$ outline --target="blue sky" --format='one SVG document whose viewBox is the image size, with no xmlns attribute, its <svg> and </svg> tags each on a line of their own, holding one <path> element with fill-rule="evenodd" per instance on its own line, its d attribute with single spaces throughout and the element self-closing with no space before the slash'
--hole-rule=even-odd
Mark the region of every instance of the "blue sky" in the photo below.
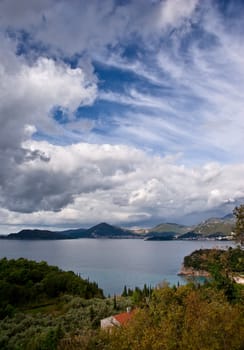
<svg viewBox="0 0 244 350">
<path fill-rule="evenodd" d="M 235 205 L 243 203 L 244 195 L 243 171 L 244 99 L 244 46 L 243 41 L 244 1 L 156 0 L 106 1 L 64 0 L 44 0 L 40 2 L 9 0 L 1 0 L 0 5 L 0 82 L 0 134 L 0 212 L 1 232 L 5 233 L 24 227 L 86 227 L 104 221 L 125 226 L 149 226 L 165 221 L 192 223 L 214 215 L 222 216 L 232 211 Z"/>
</svg>

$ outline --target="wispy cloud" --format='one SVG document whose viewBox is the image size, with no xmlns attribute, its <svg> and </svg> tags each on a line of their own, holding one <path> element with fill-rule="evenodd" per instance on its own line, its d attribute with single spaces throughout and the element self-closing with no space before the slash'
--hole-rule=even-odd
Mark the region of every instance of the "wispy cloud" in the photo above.
<svg viewBox="0 0 244 350">
<path fill-rule="evenodd" d="M 155 138 L 151 138 L 153 142 L 157 142 L 158 137 L 162 131 L 160 127 L 160 133 L 154 130 L 154 118 L 160 118 L 164 121 L 171 120 L 165 123 L 165 132 L 167 133 L 169 123 L 177 125 L 175 137 L 180 129 L 183 135 L 189 134 L 188 145 L 193 148 L 192 139 L 200 138 L 198 144 L 202 144 L 202 153 L 206 152 L 212 155 L 215 148 L 217 159 L 220 153 L 225 154 L 226 161 L 243 160 L 243 151 L 240 146 L 244 129 L 243 108 L 244 67 L 243 58 L 244 47 L 239 35 L 229 31 L 229 26 L 223 24 L 223 20 L 213 7 L 204 8 L 198 16 L 197 30 L 193 28 L 186 34 L 179 33 L 173 36 L 173 46 L 158 48 L 152 60 L 150 55 L 145 55 L 142 63 L 140 58 L 135 58 L 132 62 L 122 57 L 111 56 L 107 63 L 114 67 L 136 73 L 144 81 L 139 80 L 119 94 L 111 91 L 101 92 L 99 98 L 130 106 L 135 114 L 140 114 L 144 116 L 140 126 L 148 129 L 145 135 L 155 133 Z M 137 121 L 136 117 L 132 118 L 130 113 L 130 119 L 127 123 L 127 115 L 120 116 L 123 124 L 129 125 L 131 131 L 133 127 L 133 119 Z M 134 134 L 139 133 L 138 125 L 136 121 Z M 182 47 L 182 41 L 187 41 L 186 47 Z M 148 114 L 148 123 L 145 123 L 145 114 Z M 170 143 L 168 148 L 172 149 Z"/>
</svg>

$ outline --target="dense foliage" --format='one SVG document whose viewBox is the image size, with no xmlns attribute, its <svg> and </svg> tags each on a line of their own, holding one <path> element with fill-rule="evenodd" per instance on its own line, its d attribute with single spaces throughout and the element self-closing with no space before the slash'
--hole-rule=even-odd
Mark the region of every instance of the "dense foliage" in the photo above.
<svg viewBox="0 0 244 350">
<path fill-rule="evenodd" d="M 23 311 L 18 311 L 11 317 L 5 317 L 5 319 L 0 321 L 0 350 L 55 350 L 59 344 L 69 343 L 71 339 L 80 338 L 84 339 L 88 337 L 91 341 L 92 337 L 96 335 L 100 326 L 100 320 L 110 315 L 124 311 L 127 306 L 131 305 L 130 301 L 124 298 L 117 298 L 116 309 L 114 309 L 114 302 L 113 298 L 99 299 L 100 298 L 86 299 L 79 297 L 75 297 L 68 295 L 63 295 L 57 299 L 53 304 L 27 309 Z"/>
<path fill-rule="evenodd" d="M 197 250 L 192 253 L 184 258 L 184 267 L 191 267 L 197 270 L 204 270 L 211 273 L 213 271 L 217 268 L 234 273 L 244 272 L 244 251 L 240 247 L 234 248 L 230 247 L 230 248 L 226 250 L 216 249 L 203 249 Z"/>
<path fill-rule="evenodd" d="M 0 260 L 0 350 L 56 350 L 61 340 L 64 342 L 68 339 L 76 337 L 92 336 L 100 326 L 100 320 L 109 315 L 123 311 L 132 304 L 128 298 L 120 298 L 114 297 L 105 299 L 102 291 L 97 285 L 81 278 L 72 272 L 65 272 L 54 266 L 50 266 L 45 262 L 40 262 L 30 261 L 22 258 L 17 260 L 8 260 L 5 258 Z"/>
<path fill-rule="evenodd" d="M 111 350 L 135 350 L 139 349 L 144 350 L 216 350 L 243 349 L 244 345 L 244 340 L 242 336 L 244 333 L 243 305 L 239 304 L 230 304 L 221 292 L 208 287 L 195 287 L 194 284 L 177 288 L 172 288 L 168 286 L 155 290 L 148 306 L 140 309 L 135 317 L 128 326 L 115 329 L 111 333 L 101 334 L 96 349 Z"/>
<path fill-rule="evenodd" d="M 127 325 L 107 331 L 98 331 L 94 333 L 65 338 L 59 342 L 59 349 L 66 350 L 70 349 L 99 350 L 192 350 L 240 350 L 244 349 L 244 293 L 244 286 L 236 284 L 230 276 L 235 273 L 243 273 L 243 251 L 239 248 L 225 250 L 201 250 L 192 254 L 188 260 L 189 266 L 194 265 L 195 268 L 210 268 L 212 275 L 212 279 L 204 284 L 193 283 L 183 286 L 171 287 L 166 283 L 153 290 L 144 286 L 143 291 L 137 288 L 134 292 L 124 287 L 123 295 L 131 295 L 135 305 L 139 305 L 133 319 Z"/>
<path fill-rule="evenodd" d="M 38 263 L 24 259 L 12 260 L 0 259 L 0 300 L 2 320 L 0 320 L 0 349 L 6 350 L 138 350 L 240 350 L 244 348 L 244 287 L 237 284 L 229 277 L 229 273 L 243 272 L 243 251 L 239 248 L 231 248 L 227 251 L 207 250 L 200 250 L 185 259 L 188 264 L 197 268 L 208 267 L 212 272 L 213 279 L 203 285 L 195 283 L 188 284 L 184 286 L 170 287 L 166 282 L 156 289 L 146 286 L 132 290 L 125 286 L 121 297 L 104 298 L 101 291 L 96 284 L 83 280 L 71 272 L 63 272 L 56 267 L 48 266 L 45 262 Z M 125 311 L 127 306 L 132 306 L 136 308 L 133 318 L 126 326 L 112 328 L 110 332 L 100 330 L 100 319 Z"/>
<path fill-rule="evenodd" d="M 195 251 L 190 255 L 184 258 L 184 266 L 192 268 L 196 270 L 203 270 L 209 272 L 212 279 L 212 284 L 224 293 L 228 300 L 232 302 L 233 301 L 241 300 L 243 298 L 242 294 L 243 290 L 238 284 L 234 283 L 234 278 L 241 276 L 244 272 L 244 251 L 239 247 L 234 249 L 230 247 L 228 250 L 210 249 L 202 249 Z"/>
<path fill-rule="evenodd" d="M 15 308 L 38 305 L 52 302 L 51 300 L 65 294 L 77 295 L 84 298 L 103 297 L 103 293 L 101 289 L 99 289 L 96 283 L 92 283 L 81 278 L 71 271 L 67 272 L 61 271 L 58 267 L 50 266 L 45 262 L 39 262 L 39 263 L 22 258 L 15 260 L 8 260 L 4 258 L 0 260 L 0 318 L 2 318 L 13 313 Z"/>
<path fill-rule="evenodd" d="M 243 204 L 234 209 L 233 213 L 236 218 L 235 233 L 235 237 L 236 241 L 240 243 L 242 246 L 244 243 L 244 204 Z"/>
</svg>

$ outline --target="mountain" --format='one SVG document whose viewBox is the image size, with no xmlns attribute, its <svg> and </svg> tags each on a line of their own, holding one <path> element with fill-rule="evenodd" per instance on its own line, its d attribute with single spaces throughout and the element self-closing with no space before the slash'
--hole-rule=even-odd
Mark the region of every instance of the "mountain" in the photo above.
<svg viewBox="0 0 244 350">
<path fill-rule="evenodd" d="M 89 238 L 97 238 L 101 237 L 108 238 L 124 238 L 139 237 L 131 231 L 127 230 L 104 223 L 99 224 L 88 229 L 82 229 L 84 228 L 77 229 L 73 229 L 62 231 L 55 231 L 32 229 L 24 229 L 17 233 L 12 233 L 6 236 L 1 236 L 0 238 L 5 239 L 31 240 L 49 240 L 66 239 Z"/>
<path fill-rule="evenodd" d="M 12 233 L 6 236 L 0 236 L 0 239 L 18 239 L 22 240 L 27 239 L 33 240 L 48 239 L 50 240 L 55 239 L 66 239 L 89 238 L 143 238 L 146 240 L 161 240 L 184 239 L 203 239 L 207 238 L 218 239 L 219 237 L 226 238 L 226 236 L 230 236 L 232 231 L 234 230 L 235 222 L 234 215 L 230 214 L 220 218 L 211 218 L 200 223 L 200 224 L 193 226 L 186 226 L 173 223 L 162 223 L 150 229 L 139 229 L 133 230 L 125 229 L 105 223 L 101 223 L 88 229 L 81 228 L 77 229 L 72 229 L 61 231 L 56 231 L 32 229 L 25 229 L 17 233 Z"/>
<path fill-rule="evenodd" d="M 71 229 L 63 231 L 55 232 L 59 234 L 59 236 L 66 237 L 70 239 L 81 238 L 89 238 L 89 235 L 87 233 L 87 229 L 80 228 L 78 229 Z"/>
<path fill-rule="evenodd" d="M 228 214 L 223 217 L 222 216 L 222 220 L 228 220 L 235 221 L 235 217 L 233 213 L 229 213 L 231 214 Z"/>
<path fill-rule="evenodd" d="M 87 237 L 86 233 L 87 229 L 77 229 L 61 231 L 40 230 L 38 229 L 24 229 L 17 233 L 12 233 L 6 236 L 1 236 L 0 238 L 4 239 L 9 239 L 30 240 L 47 240 L 68 239 L 83 238 Z"/>
<path fill-rule="evenodd" d="M 235 223 L 235 218 L 233 214 L 229 214 L 221 218 L 210 218 L 204 221 L 199 224 L 192 226 L 186 226 L 173 223 L 163 223 L 156 226 L 150 229 L 145 235 L 145 240 L 160 240 L 183 239 L 194 240 L 207 238 L 216 239 L 220 237 L 225 240 L 226 236 L 230 236 L 234 229 Z"/>
<path fill-rule="evenodd" d="M 103 237 L 112 238 L 131 237 L 137 237 L 137 235 L 131 231 L 130 230 L 126 230 L 115 226 L 110 225 L 106 223 L 101 223 L 97 225 L 92 227 L 85 232 L 92 238 L 96 238 Z"/>
<path fill-rule="evenodd" d="M 169 232 L 177 234 L 182 234 L 187 232 L 192 228 L 186 226 L 173 223 L 162 223 L 154 227 L 149 230 L 149 233 L 169 233 Z"/>
<path fill-rule="evenodd" d="M 9 234 L 6 238 L 11 239 L 28 240 L 28 239 L 32 240 L 49 239 L 62 239 L 65 237 L 61 237 L 59 233 L 50 231 L 48 230 L 28 229 L 24 229 L 17 233 L 13 233 Z"/>
<path fill-rule="evenodd" d="M 211 218 L 202 222 L 194 227 L 193 231 L 198 234 L 200 234 L 204 236 L 217 235 L 215 234 L 231 235 L 231 233 L 234 229 L 235 224 L 235 220 L 233 216 L 229 215 L 226 216 L 222 218 Z"/>
<path fill-rule="evenodd" d="M 145 240 L 156 241 L 160 241 L 177 239 L 181 234 L 188 232 L 191 228 L 186 226 L 173 223 L 162 223 L 148 230 L 145 235 Z"/>
</svg>

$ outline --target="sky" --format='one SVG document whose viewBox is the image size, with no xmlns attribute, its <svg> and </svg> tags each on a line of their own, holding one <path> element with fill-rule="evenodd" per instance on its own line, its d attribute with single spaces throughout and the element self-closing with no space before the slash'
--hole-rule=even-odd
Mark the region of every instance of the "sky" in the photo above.
<svg viewBox="0 0 244 350">
<path fill-rule="evenodd" d="M 55 229 L 87 227 L 103 222 L 126 227 L 148 227 L 163 222 L 173 222 L 192 224 L 213 216 L 221 217 L 231 212 L 235 206 L 244 203 L 244 2 L 239 0 L 69 0 L 0 0 L 0 233 L 16 232 L 23 228 L 46 228 Z"/>
</svg>

